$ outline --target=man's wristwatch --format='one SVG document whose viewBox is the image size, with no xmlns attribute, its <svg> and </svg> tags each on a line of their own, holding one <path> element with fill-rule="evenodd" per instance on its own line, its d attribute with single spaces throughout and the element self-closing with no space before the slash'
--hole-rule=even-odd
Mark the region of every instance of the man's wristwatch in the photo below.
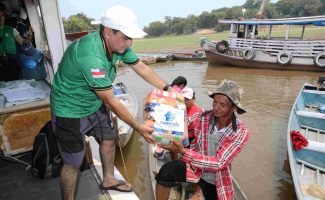
<svg viewBox="0 0 325 200">
<path fill-rule="evenodd" d="M 163 89 L 164 91 L 168 91 L 168 90 L 171 86 L 168 84 L 167 83 Z"/>
</svg>

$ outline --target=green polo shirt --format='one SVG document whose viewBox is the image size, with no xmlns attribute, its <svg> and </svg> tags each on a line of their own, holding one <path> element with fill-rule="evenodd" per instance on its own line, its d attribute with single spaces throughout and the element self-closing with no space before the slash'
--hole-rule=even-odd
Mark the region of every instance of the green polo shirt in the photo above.
<svg viewBox="0 0 325 200">
<path fill-rule="evenodd" d="M 9 26 L 5 25 L 4 25 L 0 27 L 0 37 L 2 41 L 0 43 L 0 55 L 7 54 L 16 54 L 16 44 L 15 37 L 19 34 L 17 30 Z"/>
<path fill-rule="evenodd" d="M 140 60 L 135 53 L 129 48 L 122 54 L 118 54 L 114 53 L 112 60 L 109 60 L 106 55 L 104 43 L 98 31 L 87 35 L 77 40 L 70 45 L 65 52 L 62 59 L 53 81 L 51 91 L 51 108 L 53 113 L 58 117 L 77 118 L 85 117 L 95 112 L 102 105 L 102 100 L 96 95 L 95 90 L 106 90 L 111 89 L 116 73 L 115 63 L 121 60 L 127 64 L 135 64 Z"/>
</svg>

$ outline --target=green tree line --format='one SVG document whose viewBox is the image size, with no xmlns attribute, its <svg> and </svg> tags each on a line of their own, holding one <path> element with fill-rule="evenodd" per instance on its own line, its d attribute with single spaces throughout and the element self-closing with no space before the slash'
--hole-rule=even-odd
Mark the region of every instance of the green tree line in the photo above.
<svg viewBox="0 0 325 200">
<path fill-rule="evenodd" d="M 214 9 L 210 11 L 205 11 L 198 15 L 189 15 L 185 18 L 181 17 L 177 17 L 165 16 L 163 22 L 159 21 L 155 21 L 144 27 L 144 31 L 148 33 L 148 37 L 156 37 L 166 35 L 175 35 L 190 34 L 195 32 L 200 29 L 214 29 L 217 31 L 222 31 L 228 29 L 227 25 L 218 24 L 218 19 L 237 19 L 241 17 L 248 18 L 254 18 L 260 7 L 262 2 L 259 0 L 248 0 L 241 6 L 234 6 L 230 8 L 226 8 Z M 275 3 L 268 1 L 264 11 L 264 18 L 296 17 L 320 15 L 325 15 L 325 0 L 280 0 Z M 83 12 L 72 16 L 67 19 L 63 18 L 65 32 L 74 32 L 94 30 L 98 29 L 98 25 L 91 25 L 91 21 L 95 19 L 88 18 Z M 242 13 L 242 9 L 246 9 L 246 13 Z"/>
<path fill-rule="evenodd" d="M 72 15 L 68 18 L 63 18 L 64 29 L 66 33 L 71 33 L 76 32 L 87 31 L 96 30 L 98 27 L 98 25 L 92 25 L 90 22 L 95 20 L 93 18 L 89 18 L 83 13 L 79 13 L 75 15 Z"/>
</svg>

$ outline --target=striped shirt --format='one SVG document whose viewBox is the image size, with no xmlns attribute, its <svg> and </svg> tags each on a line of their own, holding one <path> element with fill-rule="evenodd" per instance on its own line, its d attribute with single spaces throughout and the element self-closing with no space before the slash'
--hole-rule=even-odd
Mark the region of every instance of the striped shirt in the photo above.
<svg viewBox="0 0 325 200">
<path fill-rule="evenodd" d="M 206 170 L 215 172 L 215 182 L 218 200 L 226 200 L 234 198 L 234 190 L 232 185 L 231 172 L 230 174 L 232 160 L 235 158 L 242 149 L 247 141 L 249 136 L 249 132 L 243 122 L 236 117 L 235 124 L 237 128 L 235 132 L 232 122 L 229 126 L 225 127 L 223 134 L 216 143 L 216 150 L 215 155 L 209 156 L 207 152 L 208 150 L 207 134 L 209 134 L 209 128 L 214 121 L 214 117 L 211 111 L 208 111 L 197 117 L 194 123 L 194 130 L 195 138 L 191 145 L 191 149 L 186 149 L 184 154 L 181 159 L 187 164 L 186 177 L 187 181 L 197 183 L 201 178 L 204 170 Z"/>
</svg>

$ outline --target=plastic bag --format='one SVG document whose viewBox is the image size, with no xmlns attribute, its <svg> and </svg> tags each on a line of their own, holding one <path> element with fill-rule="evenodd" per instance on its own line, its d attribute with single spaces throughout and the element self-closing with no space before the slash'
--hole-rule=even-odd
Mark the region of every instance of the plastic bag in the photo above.
<svg viewBox="0 0 325 200">
<path fill-rule="evenodd" d="M 185 122 L 186 106 L 185 108 L 184 98 L 180 98 L 176 93 L 172 92 L 168 92 L 155 88 L 149 92 L 149 94 L 145 100 L 145 120 L 148 121 L 148 120 L 153 122 L 154 131 L 152 135 L 157 143 L 164 144 L 169 144 L 172 139 L 176 141 L 181 141 L 187 138 L 187 127 Z"/>
</svg>

